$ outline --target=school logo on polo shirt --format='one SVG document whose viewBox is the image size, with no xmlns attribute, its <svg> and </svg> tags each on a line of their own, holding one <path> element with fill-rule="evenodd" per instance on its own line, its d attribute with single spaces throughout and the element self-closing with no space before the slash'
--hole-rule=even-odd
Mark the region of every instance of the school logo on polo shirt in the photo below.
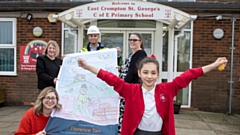
<svg viewBox="0 0 240 135">
<path fill-rule="evenodd" d="M 165 98 L 164 94 L 160 94 L 160 101 L 165 102 L 166 100 L 166 96 Z"/>
</svg>

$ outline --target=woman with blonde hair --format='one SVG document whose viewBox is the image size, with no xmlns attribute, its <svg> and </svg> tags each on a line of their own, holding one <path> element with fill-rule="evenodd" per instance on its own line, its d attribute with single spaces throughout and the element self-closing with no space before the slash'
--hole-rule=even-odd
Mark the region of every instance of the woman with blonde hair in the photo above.
<svg viewBox="0 0 240 135">
<path fill-rule="evenodd" d="M 36 67 L 36 71 L 38 78 L 38 88 L 40 91 L 46 87 L 50 86 L 55 87 L 57 79 L 57 76 L 60 69 L 60 67 L 62 64 L 62 59 L 58 58 L 60 50 L 59 52 L 59 46 L 56 41 L 52 40 L 50 40 L 47 45 L 46 49 L 44 50 L 43 55 L 38 56 L 37 59 Z"/>
<path fill-rule="evenodd" d="M 34 107 L 31 108 L 25 113 L 20 122 L 18 129 L 14 134 L 14 135 L 31 134 L 42 135 L 46 135 L 46 133 L 44 130 L 53 109 L 59 110 L 63 107 L 61 106 L 63 105 L 59 104 L 59 97 L 57 91 L 52 87 L 45 87 L 38 96 L 36 102 L 34 103 Z"/>
</svg>

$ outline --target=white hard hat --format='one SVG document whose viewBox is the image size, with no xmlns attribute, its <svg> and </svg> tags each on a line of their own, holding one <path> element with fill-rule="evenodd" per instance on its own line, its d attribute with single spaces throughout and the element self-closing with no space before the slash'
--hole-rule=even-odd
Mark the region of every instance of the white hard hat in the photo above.
<svg viewBox="0 0 240 135">
<path fill-rule="evenodd" d="M 95 26 L 91 26 L 88 28 L 87 35 L 92 34 L 100 34 L 100 32 L 98 28 L 98 27 Z"/>
</svg>

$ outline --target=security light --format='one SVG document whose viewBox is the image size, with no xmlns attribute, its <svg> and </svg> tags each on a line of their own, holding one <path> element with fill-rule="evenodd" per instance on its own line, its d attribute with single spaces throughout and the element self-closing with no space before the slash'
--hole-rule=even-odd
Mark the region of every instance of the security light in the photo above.
<svg viewBox="0 0 240 135">
<path fill-rule="evenodd" d="M 31 21 L 33 16 L 32 14 L 28 13 L 27 14 L 26 19 L 29 21 Z"/>
<path fill-rule="evenodd" d="M 217 17 L 216 15 L 216 20 L 221 20 L 222 19 L 222 15 L 218 15 Z"/>
</svg>

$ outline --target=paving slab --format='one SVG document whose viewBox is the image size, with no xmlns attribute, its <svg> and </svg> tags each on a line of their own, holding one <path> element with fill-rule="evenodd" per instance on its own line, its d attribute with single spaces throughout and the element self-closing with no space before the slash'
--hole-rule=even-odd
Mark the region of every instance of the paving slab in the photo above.
<svg viewBox="0 0 240 135">
<path fill-rule="evenodd" d="M 179 114 L 175 114 L 174 116 L 175 120 L 176 132 L 177 135 L 240 135 L 240 115 L 238 114 L 229 115 L 220 113 L 215 113 L 198 111 L 182 110 L 181 110 Z M 22 117 L 28 109 L 32 107 L 33 106 L 7 106 L 5 107 L 0 107 L 0 135 L 13 135 L 13 134 L 17 129 L 20 121 Z"/>
<path fill-rule="evenodd" d="M 211 129 L 208 125 L 208 124 L 202 121 L 195 121 L 180 119 L 175 119 L 175 127 L 177 128 L 192 129 L 207 130 L 211 130 Z"/>
<path fill-rule="evenodd" d="M 235 117 L 240 118 L 240 114 L 234 114 Z"/>
<path fill-rule="evenodd" d="M 7 122 L 9 123 L 3 122 L 5 123 L 0 122 L 0 127 L 1 135 L 3 135 L 11 133 L 13 135 L 13 134 L 16 130 L 18 128 L 18 124 L 14 122 Z"/>
<path fill-rule="evenodd" d="M 217 135 L 214 131 L 210 130 L 202 130 L 188 129 L 180 128 L 176 128 L 176 135 Z"/>
<path fill-rule="evenodd" d="M 216 131 L 214 132 L 218 135 L 240 135 L 239 133 L 232 133 L 221 131 Z"/>
<path fill-rule="evenodd" d="M 230 133 L 239 133 L 239 135 L 240 135 L 240 126 L 237 125 L 225 124 L 209 123 L 208 124 L 209 126 L 212 130 L 217 131 L 222 131 Z"/>
<path fill-rule="evenodd" d="M 236 115 L 226 115 L 225 118 L 228 123 L 233 125 L 237 125 L 240 126 L 240 117 L 239 117 Z"/>
<path fill-rule="evenodd" d="M 1 107 L 0 110 L 0 134 L 3 135 L 13 135 L 16 130 L 18 129 L 19 123 L 22 117 L 29 108 L 33 106 L 7 106 L 5 107 Z"/>
<path fill-rule="evenodd" d="M 197 111 L 195 112 L 203 121 L 213 123 L 225 124 L 229 124 L 227 120 L 226 119 L 226 114 L 219 113 L 205 112 Z"/>
<path fill-rule="evenodd" d="M 195 113 L 194 112 L 194 111 L 185 110 L 181 110 L 179 114 L 175 114 L 174 117 L 176 119 L 178 119 L 191 120 L 196 121 L 202 121 L 202 119 Z"/>
</svg>

